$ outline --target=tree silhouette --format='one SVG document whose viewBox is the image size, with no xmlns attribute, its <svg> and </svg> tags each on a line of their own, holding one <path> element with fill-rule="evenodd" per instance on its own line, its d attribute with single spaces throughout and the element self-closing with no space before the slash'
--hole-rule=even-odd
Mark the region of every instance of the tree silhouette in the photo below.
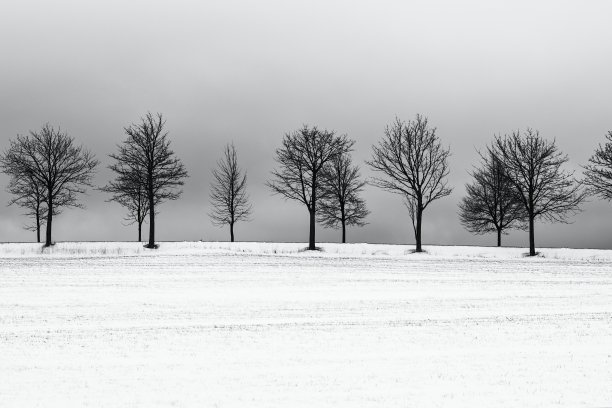
<svg viewBox="0 0 612 408">
<path fill-rule="evenodd" d="M 410 211 L 410 206 L 414 207 L 411 212 L 415 225 L 416 252 L 422 252 L 422 218 L 424 210 L 434 201 L 450 194 L 452 189 L 447 186 L 445 179 L 449 172 L 448 161 L 450 150 L 443 147 L 436 133 L 436 129 L 429 127 L 427 118 L 418 114 L 415 121 L 403 122 L 397 118 L 392 125 L 386 127 L 383 139 L 378 145 L 373 146 L 373 157 L 367 163 L 373 170 L 382 174 L 384 178 L 374 178 L 371 183 L 387 191 L 403 195 Z"/>
<path fill-rule="evenodd" d="M 188 176 L 183 164 L 171 149 L 168 134 L 164 129 L 165 122 L 161 114 L 154 115 L 147 113 L 140 123 L 131 125 L 124 130 L 128 138 L 117 146 L 118 153 L 109 155 L 116 162 L 110 167 L 116 175 L 116 180 L 134 180 L 134 183 L 144 190 L 148 202 L 149 234 L 147 248 L 157 248 L 155 241 L 155 226 L 156 206 L 167 200 L 177 200 L 183 191 L 177 189 L 185 184 L 183 179 Z"/>
<path fill-rule="evenodd" d="M 497 246 L 501 246 L 501 237 L 503 232 L 513 227 L 524 228 L 524 222 L 526 215 L 523 207 L 507 174 L 504 166 L 498 155 L 487 152 L 486 156 L 481 154 L 481 166 L 471 173 L 474 182 L 466 185 L 467 196 L 463 197 L 459 205 L 460 211 L 459 215 L 461 223 L 468 231 L 477 234 L 483 234 L 496 231 L 497 237 Z"/>
<path fill-rule="evenodd" d="M 562 165 L 568 161 L 568 157 L 559 151 L 554 140 L 550 141 L 542 138 L 537 130 L 528 129 L 522 134 L 518 131 L 503 137 L 497 136 L 489 149 L 490 153 L 497 156 L 503 165 L 527 216 L 529 233 L 530 256 L 536 256 L 534 224 L 536 219 L 541 219 L 551 222 L 567 222 L 567 217 L 579 211 L 579 206 L 585 198 L 586 194 L 581 185 L 573 178 L 573 172 L 566 172 L 561 169 Z"/>
<path fill-rule="evenodd" d="M 292 199 L 303 203 L 308 209 L 310 221 L 308 250 L 316 250 L 315 241 L 315 230 L 317 206 L 320 198 L 324 198 L 323 180 L 322 173 L 324 166 L 337 156 L 351 151 L 354 141 L 348 139 L 346 135 L 337 136 L 334 131 L 320 130 L 316 127 L 310 128 L 306 125 L 300 130 L 285 134 L 280 148 L 276 150 L 276 161 L 280 167 L 273 171 L 274 180 L 267 183 L 268 187 L 276 194 L 282 195 L 286 199 Z"/>
<path fill-rule="evenodd" d="M 612 130 L 605 135 L 606 141 L 602 147 L 601 143 L 589 159 L 589 163 L 585 167 L 585 178 L 584 182 L 587 186 L 590 194 L 598 196 L 608 201 L 612 200 Z"/>
<path fill-rule="evenodd" d="M 213 170 L 214 181 L 211 186 L 211 191 L 210 198 L 213 210 L 209 215 L 216 226 L 229 225 L 231 242 L 234 242 L 234 224 L 240 221 L 248 221 L 252 210 L 246 190 L 247 174 L 242 171 L 238 165 L 237 155 L 236 150 L 233 144 L 228 144 L 225 148 L 223 158 L 217 162 L 217 169 Z"/>
<path fill-rule="evenodd" d="M 100 189 L 100 190 L 112 195 L 109 201 L 115 201 L 127 209 L 127 214 L 124 220 L 129 224 L 137 224 L 138 236 L 138 242 L 142 242 L 142 226 L 149 212 L 149 202 L 144 183 L 140 182 L 142 178 L 139 171 L 134 169 L 130 172 L 127 168 L 123 167 L 119 161 L 109 166 L 109 169 L 116 173 L 116 178 Z"/>
<path fill-rule="evenodd" d="M 29 231 L 35 231 L 37 242 L 41 243 L 41 226 L 45 223 L 46 217 L 45 188 L 35 178 L 30 175 L 12 177 L 11 174 L 7 173 L 11 177 L 6 190 L 13 196 L 7 205 L 16 205 L 27 211 L 23 214 L 32 219 L 32 224 L 27 224 L 23 227 Z"/>
<path fill-rule="evenodd" d="M 36 185 L 43 189 L 44 199 L 46 206 L 46 229 L 45 246 L 52 246 L 52 228 L 53 216 L 59 214 L 62 207 L 73 207 L 84 208 L 77 200 L 78 195 L 85 193 L 86 187 L 92 186 L 91 181 L 98 162 L 90 152 L 81 146 L 75 146 L 73 138 L 46 123 L 38 132 L 31 131 L 28 136 L 17 136 L 15 140 L 9 140 L 10 145 L 8 149 L 0 158 L 0 162 L 4 172 L 11 175 L 14 180 L 20 179 L 24 181 L 16 181 L 16 186 L 23 182 L 27 184 L 29 180 L 35 181 Z"/>
<path fill-rule="evenodd" d="M 360 179 L 359 166 L 352 166 L 352 162 L 349 152 L 335 156 L 324 168 L 323 175 L 323 198 L 320 202 L 318 213 L 318 219 L 325 227 L 336 228 L 340 227 L 342 231 L 342 243 L 346 243 L 346 225 L 362 226 L 365 225 L 364 219 L 369 213 L 366 207 L 365 202 L 360 196 L 361 191 L 366 183 Z"/>
</svg>

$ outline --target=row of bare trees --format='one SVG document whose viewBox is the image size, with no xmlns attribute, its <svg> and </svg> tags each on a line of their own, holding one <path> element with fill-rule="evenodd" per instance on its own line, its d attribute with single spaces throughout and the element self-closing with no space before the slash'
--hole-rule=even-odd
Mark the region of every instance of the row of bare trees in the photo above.
<svg viewBox="0 0 612 408">
<path fill-rule="evenodd" d="M 529 256 L 536 256 L 535 237 L 535 222 L 539 220 L 551 222 L 568 222 L 570 216 L 580 211 L 580 204 L 586 200 L 588 196 L 598 196 L 607 200 L 612 200 L 612 131 L 606 135 L 606 143 L 599 146 L 584 167 L 584 177 L 581 181 L 575 178 L 574 173 L 563 168 L 568 161 L 568 156 L 559 151 L 555 141 L 544 139 L 537 130 L 529 129 L 523 132 L 516 131 L 508 135 L 496 136 L 491 144 L 480 154 L 481 164 L 472 173 L 473 181 L 466 185 L 467 194 L 460 203 L 460 221 L 470 231 L 477 234 L 497 232 L 497 245 L 501 247 L 501 235 L 511 228 L 527 230 L 529 234 Z"/>
<path fill-rule="evenodd" d="M 524 132 L 516 131 L 509 135 L 497 136 L 484 153 L 480 153 L 481 165 L 472 172 L 473 182 L 466 185 L 467 195 L 460 203 L 460 221 L 470 232 L 481 234 L 496 231 L 498 247 L 503 233 L 512 228 L 527 230 L 529 234 L 529 256 L 536 256 L 535 239 L 535 223 L 539 220 L 551 222 L 568 222 L 570 216 L 580 211 L 580 204 L 590 195 L 597 195 L 608 200 L 612 200 L 612 132 L 608 132 L 606 144 L 598 148 L 585 167 L 585 178 L 577 181 L 573 172 L 563 169 L 569 158 L 559 151 L 555 141 L 544 139 L 536 130 L 528 129 Z M 304 203 L 310 215 L 309 249 L 315 249 L 315 220 L 320 219 L 326 225 L 342 224 L 344 241 L 346 224 L 363 225 L 363 220 L 368 212 L 358 194 L 366 183 L 359 180 L 358 168 L 351 166 L 349 154 L 355 142 L 335 133 L 306 127 L 285 136 L 281 148 L 277 149 L 276 160 L 279 166 L 273 173 L 275 179 L 267 184 L 276 194 Z M 432 202 L 449 195 L 453 190 L 447 185 L 449 149 L 444 147 L 436 133 L 436 128 L 430 126 L 426 117 L 417 114 L 415 120 L 405 122 L 397 119 L 385 129 L 383 138 L 373 149 L 372 157 L 367 163 L 377 175 L 369 183 L 402 196 L 413 225 L 417 253 L 422 251 L 422 229 L 424 212 Z M 345 212 L 345 202 L 351 203 Z"/>
<path fill-rule="evenodd" d="M 569 216 L 579 211 L 581 203 L 591 194 L 612 200 L 612 132 L 608 132 L 606 143 L 598 148 L 585 167 L 585 180 L 577 180 L 573 173 L 563 169 L 569 158 L 559 151 L 554 140 L 545 140 L 535 129 L 495 137 L 493 141 L 480 155 L 481 163 L 471 173 L 473 181 L 465 186 L 467 194 L 459 204 L 460 222 L 470 231 L 477 234 L 496 232 L 499 247 L 503 233 L 512 228 L 529 230 L 530 256 L 535 254 L 535 221 L 568 222 Z M 314 127 L 304 126 L 299 130 L 285 134 L 276 154 L 277 167 L 272 173 L 273 179 L 266 184 L 274 193 L 303 204 L 309 213 L 309 249 L 316 250 L 316 223 L 342 230 L 342 242 L 346 242 L 346 226 L 363 226 L 369 212 L 361 195 L 366 182 L 361 178 L 359 166 L 353 164 L 351 156 L 355 142 L 344 135 Z M 41 130 L 10 140 L 9 147 L 0 157 L 0 167 L 10 178 L 7 190 L 13 196 L 9 203 L 22 207 L 34 222 L 26 228 L 36 231 L 40 243 L 42 225 L 46 225 L 45 245 L 52 245 L 52 219 L 67 207 L 82 207 L 77 198 L 88 187 L 93 187 L 92 180 L 98 162 L 90 152 L 61 130 L 45 125 Z M 127 209 L 126 221 L 138 225 L 138 239 L 142 241 L 142 225 L 148 218 L 149 230 L 147 248 L 155 248 L 155 218 L 160 203 L 180 198 L 187 170 L 172 150 L 162 115 L 148 113 L 141 121 L 125 128 L 126 138 L 109 157 L 114 161 L 109 167 L 115 178 L 99 189 Z M 415 119 L 405 122 L 398 119 L 385 128 L 383 139 L 373 147 L 371 159 L 365 163 L 377 174 L 368 183 L 402 196 L 413 225 L 417 253 L 422 251 L 423 214 L 432 202 L 449 195 L 452 190 L 447 184 L 449 148 L 444 147 L 425 116 L 417 115 Z M 231 241 L 235 240 L 234 227 L 237 222 L 250 220 L 252 208 L 247 191 L 247 173 L 239 166 L 237 153 L 233 144 L 228 144 L 213 173 L 210 196 L 212 210 L 209 216 L 214 224 L 229 227 Z"/>
<path fill-rule="evenodd" d="M 299 130 L 285 135 L 281 147 L 276 152 L 277 169 L 273 173 L 275 179 L 267 184 L 273 192 L 304 204 L 308 210 L 310 218 L 309 249 L 316 250 L 315 235 L 316 219 L 328 226 L 342 226 L 342 242 L 346 242 L 346 225 L 364 225 L 364 219 L 369 213 L 360 194 L 365 184 L 360 177 L 358 166 L 353 166 L 350 155 L 355 142 L 342 135 L 336 135 L 335 132 L 305 126 Z M 394 123 L 386 128 L 383 140 L 373 148 L 372 159 L 366 163 L 381 176 L 371 179 L 372 184 L 403 197 L 413 222 L 417 252 L 422 252 L 422 223 L 424 210 L 434 201 L 450 194 L 451 190 L 447 185 L 449 149 L 443 147 L 436 133 L 436 129 L 429 126 L 427 118 L 417 114 L 416 120 L 406 122 L 396 119 Z"/>
<path fill-rule="evenodd" d="M 9 142 L 9 147 L 0 157 L 0 167 L 10 178 L 8 189 L 13 197 L 9 203 L 25 208 L 27 215 L 35 221 L 26 228 L 36 230 L 38 243 L 42 240 L 40 234 L 42 224 L 46 225 L 45 247 L 52 245 L 52 226 L 53 216 L 58 215 L 66 207 L 83 207 L 78 200 L 79 195 L 85 193 L 87 187 L 93 187 L 92 181 L 98 162 L 92 153 L 82 146 L 77 146 L 73 138 L 66 133 L 47 124 L 39 131 L 31 131 L 29 135 L 17 137 Z M 115 162 L 108 167 L 115 173 L 115 179 L 100 189 L 111 194 L 111 198 L 128 209 L 127 220 L 138 223 L 139 241 L 141 237 L 141 226 L 147 216 L 149 217 L 149 239 L 147 247 L 155 248 L 155 225 L 156 205 L 166 200 L 178 199 L 182 191 L 176 189 L 183 185 L 183 180 L 187 175 L 185 168 L 169 147 L 170 142 L 164 129 L 165 122 L 160 114 L 154 115 L 149 113 L 138 123 L 125 128 L 127 139 L 118 146 L 118 153 L 109 155 Z"/>
<path fill-rule="evenodd" d="M 266 184 L 276 194 L 304 204 L 309 214 L 309 249 L 316 249 L 315 237 L 317 221 L 329 228 L 338 228 L 342 230 L 342 243 L 346 242 L 346 226 L 361 226 L 365 224 L 364 219 L 369 213 L 361 196 L 365 181 L 361 180 L 358 166 L 352 164 L 351 153 L 354 142 L 345 135 L 336 135 L 334 131 L 321 130 L 316 127 L 305 126 L 300 129 L 285 135 L 280 148 L 276 150 L 277 169 L 273 171 L 273 179 Z M 230 229 L 230 240 L 234 242 L 234 224 L 240 221 L 246 221 L 250 219 L 252 209 L 246 190 L 246 173 L 238 165 L 236 150 L 232 143 L 225 147 L 224 157 L 217 163 L 217 167 L 213 172 L 213 181 L 210 197 L 213 211 L 209 214 L 215 225 L 228 225 Z"/>
<path fill-rule="evenodd" d="M 78 201 L 78 195 L 84 193 L 87 187 L 93 187 L 92 178 L 99 163 L 90 152 L 81 146 L 76 146 L 73 137 L 46 124 L 42 130 L 10 141 L 10 146 L 0 158 L 2 169 L 10 178 L 8 189 L 13 197 L 9 203 L 22 207 L 35 223 L 26 227 L 36 231 L 39 243 L 41 226 L 46 224 L 45 246 L 52 245 L 52 219 L 65 207 L 83 207 Z M 142 241 L 142 225 L 149 220 L 148 248 L 155 248 L 155 217 L 158 213 L 158 205 L 167 200 L 176 200 L 181 196 L 184 179 L 188 176 L 184 166 L 171 149 L 162 114 L 148 114 L 141 121 L 125 128 L 126 139 L 117 146 L 117 152 L 108 156 L 114 161 L 109 167 L 115 177 L 99 190 L 110 194 L 110 201 L 117 202 L 128 210 L 124 221 L 138 226 L 138 240 Z M 333 133 L 304 128 L 300 140 L 297 131 L 290 140 L 296 143 L 306 143 L 301 147 L 324 148 L 321 152 L 310 150 L 300 157 L 314 162 L 314 190 L 312 212 L 314 217 L 314 203 L 321 204 L 317 219 L 326 226 L 342 228 L 343 243 L 346 238 L 346 225 L 363 225 L 363 219 L 368 213 L 363 200 L 359 195 L 365 183 L 360 178 L 358 166 L 353 166 L 348 152 L 354 143 L 344 136 L 337 139 Z M 238 221 L 249 221 L 252 209 L 246 189 L 247 175 L 239 166 L 235 147 L 229 143 L 213 174 L 210 197 L 213 210 L 209 215 L 215 225 L 229 225 L 231 242 L 234 242 L 234 226 Z M 294 145 L 288 149 L 290 155 L 295 155 Z M 314 223 L 311 230 L 314 249 Z"/>
</svg>

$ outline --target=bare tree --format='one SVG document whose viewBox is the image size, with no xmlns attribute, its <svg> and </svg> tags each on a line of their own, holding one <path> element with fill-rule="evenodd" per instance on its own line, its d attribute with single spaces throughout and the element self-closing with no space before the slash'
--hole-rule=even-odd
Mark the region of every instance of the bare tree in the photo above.
<svg viewBox="0 0 612 408">
<path fill-rule="evenodd" d="M 217 169 L 213 170 L 214 181 L 211 186 L 210 200 L 214 210 L 209 214 L 214 224 L 220 226 L 229 225 L 231 242 L 234 242 L 234 224 L 240 221 L 248 221 L 252 210 L 246 190 L 247 174 L 238 166 L 237 153 L 233 144 L 229 144 L 225 147 L 223 159 L 217 161 Z"/>
<path fill-rule="evenodd" d="M 411 222 L 412 228 L 416 237 L 417 231 L 417 213 L 418 203 L 416 199 L 412 196 L 404 196 L 403 204 L 408 211 Z"/>
<path fill-rule="evenodd" d="M 554 140 L 549 141 L 542 138 L 537 130 L 528 129 L 522 134 L 518 131 L 504 137 L 497 136 L 489 150 L 490 154 L 495 154 L 501 160 L 511 182 L 526 213 L 529 232 L 530 256 L 536 256 L 535 245 L 534 224 L 536 219 L 542 219 L 551 222 L 567 222 L 568 215 L 580 211 L 579 206 L 585 198 L 586 194 L 582 187 L 573 177 L 573 172 L 566 172 L 562 170 L 561 166 L 568 161 L 568 157 L 559 151 Z"/>
<path fill-rule="evenodd" d="M 46 218 L 45 189 L 36 179 L 31 176 L 12 176 L 9 169 L 5 168 L 7 175 L 11 176 L 9 183 L 6 191 L 13 196 L 8 204 L 11 205 L 16 205 L 27 211 L 23 214 L 32 219 L 32 224 L 27 224 L 23 227 L 27 230 L 36 232 L 37 242 L 41 243 L 41 228 L 44 223 Z"/>
<path fill-rule="evenodd" d="M 47 214 L 45 218 L 46 226 L 45 246 L 52 246 L 52 226 L 53 216 L 59 214 L 61 207 L 84 207 L 77 200 L 78 195 L 85 193 L 87 186 L 92 186 L 91 181 L 98 162 L 90 152 L 81 146 L 75 146 L 73 138 L 46 123 L 39 132 L 32 132 L 27 136 L 17 136 L 16 140 L 11 140 L 9 149 L 0 157 L 0 162 L 4 171 L 16 179 L 35 180 L 36 184 L 43 188 Z"/>
<path fill-rule="evenodd" d="M 403 122 L 397 118 L 393 124 L 385 128 L 385 136 L 378 146 L 373 146 L 373 157 L 367 163 L 373 170 L 382 174 L 385 178 L 374 178 L 371 183 L 385 190 L 404 196 L 407 203 L 413 205 L 415 225 L 416 252 L 422 252 L 422 218 L 424 210 L 434 201 L 450 194 L 452 189 L 447 186 L 445 179 L 449 172 L 448 161 L 450 150 L 443 147 L 436 133 L 436 128 L 429 127 L 427 118 L 418 114 L 415 121 Z"/>
<path fill-rule="evenodd" d="M 116 180 L 129 180 L 133 178 L 135 183 L 144 190 L 148 204 L 149 228 L 149 236 L 147 248 L 157 248 L 155 241 L 155 227 L 156 205 L 168 200 L 177 200 L 183 191 L 176 189 L 185 184 L 183 180 L 188 175 L 182 163 L 171 149 L 168 134 L 164 129 L 165 122 L 161 114 L 155 114 L 147 113 L 139 124 L 133 124 L 126 128 L 127 139 L 118 146 L 118 153 L 109 155 L 116 162 L 110 167 L 116 174 Z"/>
<path fill-rule="evenodd" d="M 337 156 L 351 151 L 355 141 L 348 139 L 346 135 L 337 136 L 334 131 L 320 130 L 316 127 L 310 128 L 306 125 L 300 130 L 285 134 L 282 143 L 282 147 L 276 150 L 276 160 L 280 168 L 272 172 L 275 179 L 267 183 L 274 193 L 303 203 L 307 207 L 310 219 L 309 238 L 308 250 L 315 250 L 315 229 L 317 205 L 324 194 L 322 172 L 325 165 Z"/>
<path fill-rule="evenodd" d="M 116 178 L 100 189 L 102 191 L 111 194 L 111 198 L 107 201 L 115 201 L 127 209 L 127 214 L 124 220 L 129 224 L 137 224 L 138 236 L 138 242 L 142 242 L 142 224 L 144 223 L 149 212 L 149 202 L 144 183 L 140 182 L 142 178 L 139 171 L 134 170 L 130 172 L 122 166 L 120 162 L 116 162 L 108 167 L 117 174 Z"/>
<path fill-rule="evenodd" d="M 325 227 L 336 228 L 340 227 L 342 231 L 342 243 L 346 243 L 346 225 L 362 226 L 366 224 L 363 220 L 369 213 L 366 207 L 365 202 L 360 196 L 362 190 L 366 183 L 360 179 L 359 166 L 352 166 L 352 162 L 349 152 L 335 156 L 324 168 L 323 177 L 323 198 L 320 202 L 318 219 Z"/>
<path fill-rule="evenodd" d="M 483 234 L 496 231 L 497 237 L 497 246 L 501 246 L 501 236 L 508 229 L 515 227 L 524 229 L 525 225 L 526 213 L 506 172 L 503 162 L 498 158 L 498 154 L 487 152 L 486 156 L 481 154 L 481 166 L 471 173 L 474 180 L 471 184 L 466 184 L 467 195 L 463 197 L 459 205 L 460 210 L 459 214 L 461 223 L 468 231 L 477 234 Z"/>
<path fill-rule="evenodd" d="M 612 131 L 609 131 L 605 137 L 607 141 L 603 146 L 600 144 L 594 153 L 589 159 L 589 163 L 585 167 L 585 178 L 584 182 L 588 188 L 588 192 L 593 195 L 597 195 L 608 201 L 612 200 Z"/>
</svg>

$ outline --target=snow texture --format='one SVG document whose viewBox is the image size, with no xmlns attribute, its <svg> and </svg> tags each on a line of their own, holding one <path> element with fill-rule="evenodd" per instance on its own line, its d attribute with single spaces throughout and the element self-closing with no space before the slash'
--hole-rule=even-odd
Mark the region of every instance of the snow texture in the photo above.
<svg viewBox="0 0 612 408">
<path fill-rule="evenodd" d="M 225 243 L 164 243 L 154 252 L 136 243 L 60 243 L 46 250 L 35 244 L 0 244 L 0 407 L 17 407 L 485 407 L 612 406 L 612 250 L 542 249 L 539 257 L 527 259 L 523 248 L 445 247 L 428 245 L 426 254 L 414 254 L 410 245 L 322 244 L 322 252 L 304 252 L 305 244 Z"/>
</svg>

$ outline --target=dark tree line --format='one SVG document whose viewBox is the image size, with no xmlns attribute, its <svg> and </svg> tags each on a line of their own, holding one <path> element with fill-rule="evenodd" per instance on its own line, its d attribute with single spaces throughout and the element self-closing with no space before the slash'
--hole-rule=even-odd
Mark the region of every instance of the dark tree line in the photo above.
<svg viewBox="0 0 612 408">
<path fill-rule="evenodd" d="M 558 150 L 555 141 L 542 138 L 536 129 L 496 137 L 480 157 L 482 163 L 471 172 L 472 182 L 466 184 L 466 195 L 459 204 L 460 223 L 473 234 L 496 232 L 499 247 L 502 235 L 512 228 L 529 230 L 529 255 L 535 255 L 535 221 L 568 222 L 569 216 L 580 211 L 580 204 L 591 194 L 612 201 L 612 131 L 607 133 L 605 144 L 599 146 L 584 167 L 585 180 L 577 181 L 573 173 L 563 169 L 569 158 Z M 300 130 L 285 134 L 275 157 L 278 166 L 267 185 L 275 194 L 303 203 L 309 214 L 309 249 L 316 249 L 315 229 L 317 221 L 326 227 L 341 229 L 342 243 L 346 242 L 346 226 L 363 226 L 369 212 L 361 195 L 367 182 L 361 179 L 359 166 L 352 163 L 351 154 L 355 142 L 345 135 L 304 125 Z M 40 130 L 9 140 L 9 146 L 0 156 L 0 169 L 9 176 L 8 192 L 12 195 L 9 204 L 20 207 L 31 221 L 25 228 L 36 232 L 37 242 L 41 241 L 41 228 L 46 225 L 45 246 L 52 245 L 52 220 L 67 207 L 83 207 L 77 198 L 90 187 L 98 162 L 92 154 L 66 133 L 47 124 Z M 155 248 L 155 220 L 160 203 L 179 198 L 188 171 L 172 150 L 162 115 L 148 113 L 140 121 L 125 128 L 126 139 L 117 146 L 117 153 L 109 155 L 114 161 L 109 167 L 116 177 L 99 189 L 111 195 L 109 200 L 120 204 L 128 210 L 125 220 L 138 225 L 138 240 L 142 241 L 142 224 L 149 220 L 148 248 Z M 383 139 L 374 147 L 371 160 L 366 162 L 378 175 L 368 183 L 402 196 L 413 226 L 417 253 L 422 251 L 423 212 L 432 202 L 449 195 L 452 190 L 447 184 L 449 149 L 444 147 L 425 116 L 417 115 L 414 121 L 404 122 L 398 119 L 385 129 Z M 249 220 L 252 208 L 246 189 L 247 173 L 239 167 L 235 146 L 228 144 L 213 173 L 210 196 L 212 210 L 209 215 L 215 225 L 228 225 L 233 243 L 235 223 Z"/>
</svg>

